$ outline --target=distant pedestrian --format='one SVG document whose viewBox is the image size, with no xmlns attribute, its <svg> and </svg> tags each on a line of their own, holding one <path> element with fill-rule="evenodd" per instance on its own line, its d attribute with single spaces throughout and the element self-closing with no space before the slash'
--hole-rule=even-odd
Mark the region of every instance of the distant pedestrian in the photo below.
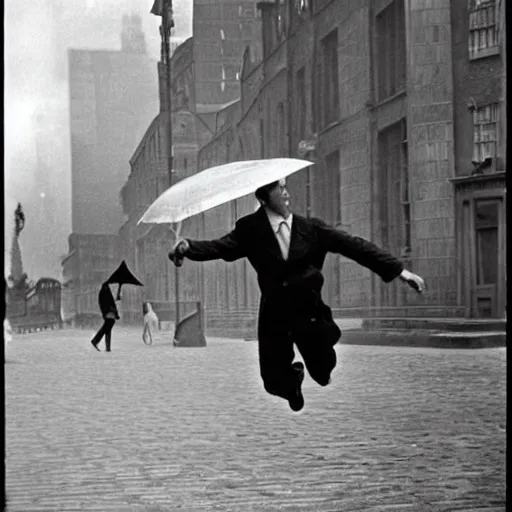
<svg viewBox="0 0 512 512">
<path fill-rule="evenodd" d="M 150 344 L 152 343 L 152 334 L 159 330 L 159 321 L 158 317 L 152 307 L 151 302 L 145 302 L 143 305 L 144 325 L 142 337 L 144 342 Z"/>
<path fill-rule="evenodd" d="M 7 349 L 8 345 L 12 340 L 12 328 L 9 320 L 5 316 L 4 321 L 4 362 L 5 360 L 5 356 L 7 352 Z"/>
<path fill-rule="evenodd" d="M 97 345 L 105 335 L 106 352 L 111 352 L 111 332 L 116 320 L 120 319 L 113 295 L 106 281 L 102 285 L 98 295 L 99 306 L 104 320 L 103 324 L 91 341 L 91 343 L 96 350 L 100 351 Z"/>
</svg>

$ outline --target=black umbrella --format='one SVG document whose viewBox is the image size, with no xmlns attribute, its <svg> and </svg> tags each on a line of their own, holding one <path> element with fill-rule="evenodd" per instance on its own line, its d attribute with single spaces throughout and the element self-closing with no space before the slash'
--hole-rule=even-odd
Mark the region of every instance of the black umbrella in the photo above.
<svg viewBox="0 0 512 512">
<path fill-rule="evenodd" d="M 119 266 L 113 273 L 106 282 L 109 284 L 113 284 L 115 283 L 119 284 L 116 300 L 120 300 L 121 298 L 120 291 L 121 293 L 121 286 L 124 284 L 129 284 L 139 286 L 144 286 L 132 273 L 127 266 L 126 262 L 123 260 Z"/>
</svg>

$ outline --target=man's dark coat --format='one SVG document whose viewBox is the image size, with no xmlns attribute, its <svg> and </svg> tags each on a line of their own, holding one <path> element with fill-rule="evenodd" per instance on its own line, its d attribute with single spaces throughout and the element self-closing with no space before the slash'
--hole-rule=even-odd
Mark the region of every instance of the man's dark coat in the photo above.
<svg viewBox="0 0 512 512">
<path fill-rule="evenodd" d="M 230 262 L 246 256 L 257 273 L 261 295 L 258 334 L 261 360 L 262 347 L 276 346 L 282 338 L 308 337 L 311 343 L 317 343 L 322 340 L 332 347 L 339 339 L 341 334 L 332 317 L 331 310 L 321 299 L 321 291 L 324 281 L 321 271 L 328 252 L 339 254 L 351 259 L 375 272 L 386 282 L 390 282 L 402 273 L 403 265 L 398 259 L 364 239 L 330 227 L 319 219 L 307 219 L 294 213 L 288 259 L 284 261 L 279 245 L 264 209 L 259 210 L 238 220 L 233 231 L 219 239 L 210 241 L 188 240 L 190 247 L 185 256 L 194 261 L 221 259 Z"/>
</svg>

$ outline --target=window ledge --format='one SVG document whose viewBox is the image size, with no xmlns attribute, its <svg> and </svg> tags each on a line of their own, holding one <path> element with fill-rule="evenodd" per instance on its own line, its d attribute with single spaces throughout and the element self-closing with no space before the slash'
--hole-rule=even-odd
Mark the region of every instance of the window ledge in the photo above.
<svg viewBox="0 0 512 512">
<path fill-rule="evenodd" d="M 378 108 L 388 103 L 390 103 L 399 98 L 406 96 L 406 90 L 404 89 L 386 98 L 375 103 L 372 108 Z"/>
<path fill-rule="evenodd" d="M 319 131 L 319 135 L 322 135 L 336 126 L 342 124 L 342 122 L 341 120 L 337 120 L 329 123 L 323 128 Z"/>
<path fill-rule="evenodd" d="M 492 56 L 499 55 L 500 53 L 500 47 L 498 46 L 493 46 L 495 47 L 488 48 L 481 50 L 479 50 L 473 54 L 470 53 L 469 59 L 470 61 L 474 61 L 479 59 L 486 58 Z"/>
<path fill-rule="evenodd" d="M 455 177 L 448 180 L 456 185 L 473 182 L 489 181 L 499 179 L 505 179 L 506 175 L 506 171 L 497 172 L 485 174 L 475 174 Z"/>
</svg>

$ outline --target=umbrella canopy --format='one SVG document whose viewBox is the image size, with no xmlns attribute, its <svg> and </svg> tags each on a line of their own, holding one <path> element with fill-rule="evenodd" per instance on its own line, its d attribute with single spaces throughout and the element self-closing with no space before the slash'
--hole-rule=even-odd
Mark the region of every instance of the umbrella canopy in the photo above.
<svg viewBox="0 0 512 512">
<path fill-rule="evenodd" d="M 314 163 L 299 159 L 277 158 L 234 162 L 210 168 L 187 178 L 170 187 L 157 198 L 144 214 L 138 223 L 177 223 L 192 216 L 233 200 L 254 192 L 260 187 L 286 177 Z"/>
<path fill-rule="evenodd" d="M 124 259 L 119 266 L 108 279 L 107 282 L 109 284 L 117 283 L 121 285 L 126 284 L 130 284 L 138 286 L 144 286 L 132 273 L 127 266 L 127 265 Z"/>
<path fill-rule="evenodd" d="M 129 284 L 139 286 L 144 286 L 132 273 L 127 266 L 127 265 L 124 259 L 119 266 L 113 273 L 106 282 L 108 284 L 112 284 L 116 283 L 119 285 L 117 293 L 116 300 L 121 300 L 121 287 L 125 284 Z"/>
</svg>

